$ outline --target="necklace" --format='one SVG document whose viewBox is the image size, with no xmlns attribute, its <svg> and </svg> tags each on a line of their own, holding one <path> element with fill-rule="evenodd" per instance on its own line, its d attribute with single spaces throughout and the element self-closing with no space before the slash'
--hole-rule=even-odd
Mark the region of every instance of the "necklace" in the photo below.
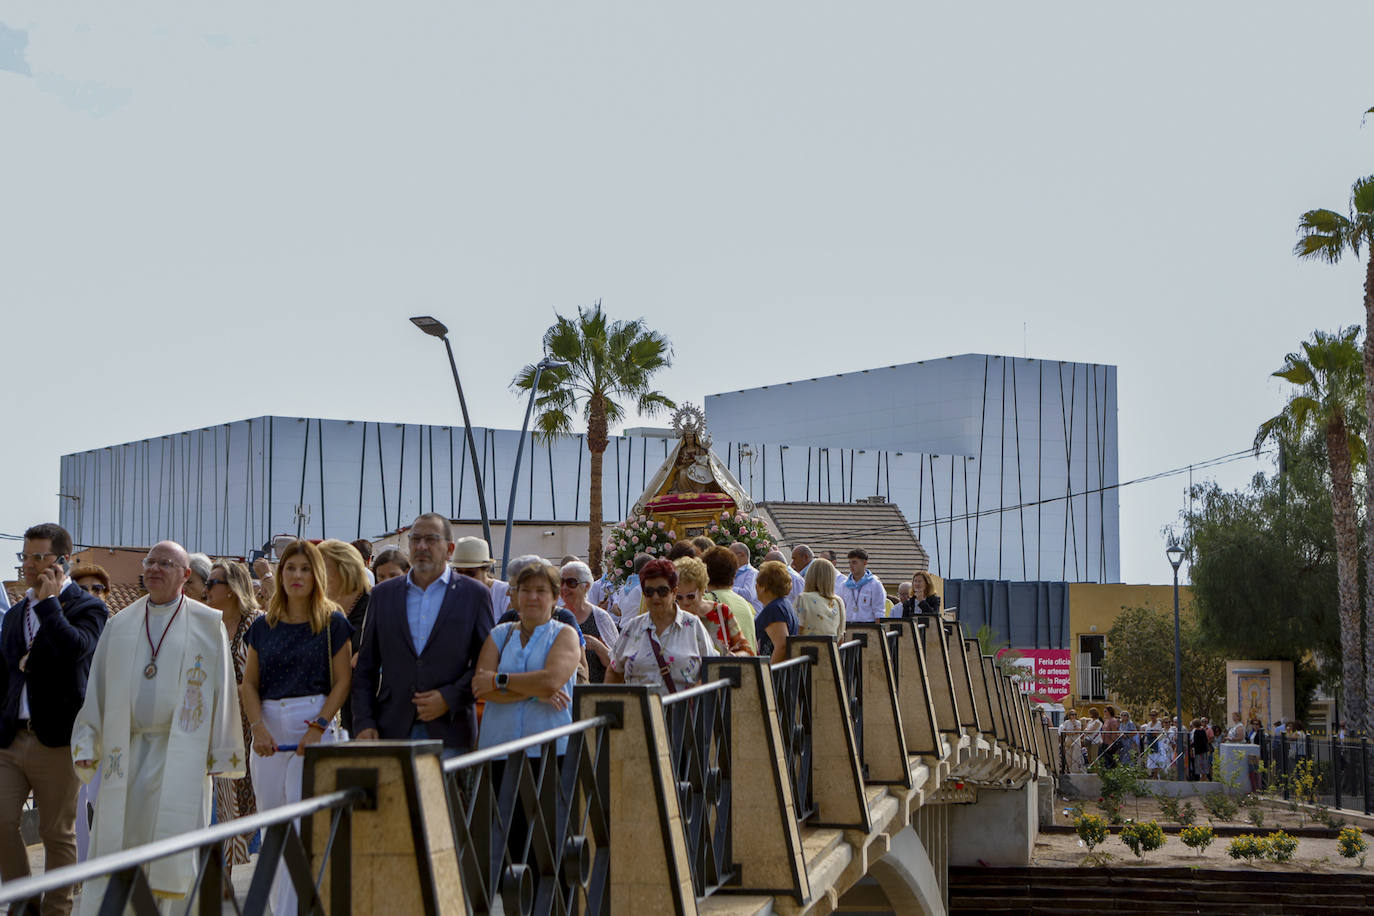
<svg viewBox="0 0 1374 916">
<path fill-rule="evenodd" d="M 185 598 L 183 594 L 156 645 L 153 644 L 150 626 L 150 613 L 145 607 L 145 632 L 152 654 L 152 659 L 145 668 L 143 673 L 146 679 L 153 679 L 158 671 L 157 658 L 161 648 L 172 626 L 184 603 Z"/>
</svg>

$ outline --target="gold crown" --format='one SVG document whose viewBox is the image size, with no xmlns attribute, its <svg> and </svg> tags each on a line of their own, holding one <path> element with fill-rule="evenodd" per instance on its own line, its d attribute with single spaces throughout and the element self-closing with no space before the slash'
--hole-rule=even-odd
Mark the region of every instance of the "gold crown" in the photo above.
<svg viewBox="0 0 1374 916">
<path fill-rule="evenodd" d="M 208 677 L 208 673 L 204 670 L 201 664 L 203 657 L 202 655 L 197 655 L 194 667 L 187 670 L 187 683 L 193 686 L 202 686 Z"/>
</svg>

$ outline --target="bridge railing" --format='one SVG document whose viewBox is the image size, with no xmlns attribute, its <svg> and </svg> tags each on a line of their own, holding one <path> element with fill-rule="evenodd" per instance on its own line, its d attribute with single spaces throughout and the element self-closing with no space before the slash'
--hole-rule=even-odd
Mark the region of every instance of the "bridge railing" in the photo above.
<svg viewBox="0 0 1374 916">
<path fill-rule="evenodd" d="M 610 913 L 610 807 L 608 731 L 616 725 L 613 717 L 598 715 L 562 727 L 443 761 L 442 770 L 464 890 L 473 914 L 492 913 L 499 899 L 503 913 L 554 912 Z"/>
<path fill-rule="evenodd" d="M 815 661 L 815 656 L 799 655 L 771 667 L 770 671 L 783 752 L 797 821 L 803 824 L 815 814 L 816 807 L 812 789 L 813 718 L 812 711 L 812 671 Z"/>
<path fill-rule="evenodd" d="M 194 852 L 196 872 L 186 901 L 177 905 L 180 912 L 219 915 L 225 906 L 222 893 L 233 893 L 224 866 L 224 847 L 235 837 L 261 830 L 265 833 L 246 899 L 232 901 L 236 912 L 253 915 L 269 913 L 273 879 L 283 870 L 306 913 L 345 916 L 353 911 L 349 887 L 349 876 L 353 810 L 376 807 L 375 786 L 357 785 L 245 817 L 93 859 L 36 876 L 5 882 L 0 888 L 0 907 L 11 913 L 38 913 L 42 895 L 70 886 L 85 885 L 83 893 L 102 893 L 101 913 L 133 912 L 137 916 L 159 916 L 160 910 L 145 867 L 172 856 Z M 299 820 L 327 812 L 330 825 L 315 869 L 297 827 Z M 329 908 L 321 898 L 322 882 L 329 877 Z"/>
<path fill-rule="evenodd" d="M 662 701 L 667 727 L 694 891 L 698 898 L 706 897 L 736 878 L 739 869 L 733 859 L 732 756 L 731 750 L 732 718 L 732 681 L 719 679 L 665 697 Z"/>
</svg>

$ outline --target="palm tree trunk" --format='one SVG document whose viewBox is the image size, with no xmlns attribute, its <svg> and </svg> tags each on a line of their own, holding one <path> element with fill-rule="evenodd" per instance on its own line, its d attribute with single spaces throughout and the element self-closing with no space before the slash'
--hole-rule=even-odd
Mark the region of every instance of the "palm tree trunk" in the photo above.
<svg viewBox="0 0 1374 916">
<path fill-rule="evenodd" d="M 1364 304 L 1366 312 L 1366 326 L 1363 347 L 1363 366 L 1366 386 L 1365 391 L 1366 420 L 1365 441 L 1367 446 L 1366 469 L 1366 561 L 1365 580 L 1366 592 L 1374 587 L 1374 484 L 1374 416 L 1374 340 L 1370 340 L 1374 332 L 1374 246 L 1371 245 L 1367 263 L 1364 290 Z M 1374 696 L 1374 634 L 1371 635 L 1363 653 L 1365 675 L 1364 684 L 1366 699 Z M 1366 705 L 1365 716 L 1355 718 L 1353 706 L 1347 717 L 1348 725 L 1374 737 L 1374 720 Z M 1358 612 L 1357 608 L 1356 638 L 1358 639 Z"/>
<path fill-rule="evenodd" d="M 1366 685 L 1362 674 L 1363 660 L 1358 572 L 1358 523 L 1354 506 L 1353 477 L 1348 431 L 1343 421 L 1338 420 L 1328 425 L 1326 432 L 1328 458 L 1332 483 L 1331 495 L 1337 556 L 1338 600 L 1342 653 L 1342 684 L 1348 722 L 1366 724 Z"/>
<path fill-rule="evenodd" d="M 591 399 L 589 412 L 587 443 L 590 454 L 589 471 L 588 550 L 588 563 L 594 575 L 601 576 L 603 547 L 602 528 L 603 518 L 602 495 L 603 455 L 608 445 L 608 433 L 604 399 L 595 396 Z"/>
</svg>

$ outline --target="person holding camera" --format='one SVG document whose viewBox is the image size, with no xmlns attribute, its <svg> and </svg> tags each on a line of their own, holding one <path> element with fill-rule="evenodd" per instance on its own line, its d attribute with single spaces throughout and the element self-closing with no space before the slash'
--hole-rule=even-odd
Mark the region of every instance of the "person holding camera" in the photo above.
<svg viewBox="0 0 1374 916">
<path fill-rule="evenodd" d="M 84 699 L 93 653 L 109 615 L 105 603 L 73 582 L 70 576 L 71 536 L 60 525 L 48 523 L 34 526 L 25 531 L 23 551 L 19 555 L 28 592 L 4 618 L 0 631 L 0 694 L 4 700 L 0 713 L 0 880 L 8 882 L 31 874 L 20 826 L 23 804 L 32 791 L 39 814 L 39 833 L 44 846 L 45 870 L 50 871 L 77 862 L 76 823 L 80 785 L 70 748 L 73 726 Z M 73 908 L 71 887 L 44 895 L 43 914 L 67 914 Z"/>
</svg>

